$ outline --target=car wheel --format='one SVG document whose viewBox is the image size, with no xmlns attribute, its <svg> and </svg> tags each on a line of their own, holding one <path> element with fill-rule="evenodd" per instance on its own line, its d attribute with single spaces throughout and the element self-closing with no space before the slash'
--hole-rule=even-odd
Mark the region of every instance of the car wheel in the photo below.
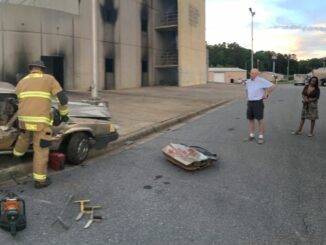
<svg viewBox="0 0 326 245">
<path fill-rule="evenodd" d="M 72 135 L 68 143 L 66 153 L 67 161 L 73 164 L 77 165 L 81 163 L 87 158 L 90 147 L 89 136 L 85 133 L 80 132 Z"/>
</svg>

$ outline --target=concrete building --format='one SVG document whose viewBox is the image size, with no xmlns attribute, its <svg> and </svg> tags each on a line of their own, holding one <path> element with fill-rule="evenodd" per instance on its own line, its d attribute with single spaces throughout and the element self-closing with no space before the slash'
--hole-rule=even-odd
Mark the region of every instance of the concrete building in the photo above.
<svg viewBox="0 0 326 245">
<path fill-rule="evenodd" d="M 239 80 L 243 80 L 246 79 L 247 75 L 246 76 L 247 71 L 243 69 L 237 68 L 209 68 L 208 71 L 208 81 L 211 82 L 233 83 L 238 83 Z"/>
<path fill-rule="evenodd" d="M 98 0 L 97 17 L 98 34 L 97 38 L 98 50 L 98 86 L 100 90 L 109 89 L 119 89 L 145 86 L 166 85 L 186 86 L 207 83 L 207 67 L 205 35 L 205 0 Z M 66 90 L 88 90 L 92 82 L 91 39 L 92 35 L 91 14 L 91 0 L 86 0 L 0 0 L 0 80 L 16 83 L 18 78 L 27 71 L 27 64 L 33 60 L 42 59 L 49 68 L 48 72 L 54 74 Z"/>
</svg>

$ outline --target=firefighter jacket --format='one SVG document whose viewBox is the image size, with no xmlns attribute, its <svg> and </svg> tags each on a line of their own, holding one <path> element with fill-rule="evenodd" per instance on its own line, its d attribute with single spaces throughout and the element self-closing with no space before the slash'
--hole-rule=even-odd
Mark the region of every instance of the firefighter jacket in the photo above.
<svg viewBox="0 0 326 245">
<path fill-rule="evenodd" d="M 44 74 L 40 71 L 32 70 L 30 74 L 26 76 L 20 81 L 16 87 L 16 93 L 19 99 L 18 118 L 20 128 L 30 131 L 39 131 L 43 130 L 47 125 L 52 125 L 51 102 L 53 98 L 58 97 L 59 103 L 58 108 L 62 117 L 68 114 L 68 110 L 67 105 L 68 100 L 63 91 L 60 85 L 52 75 Z"/>
</svg>

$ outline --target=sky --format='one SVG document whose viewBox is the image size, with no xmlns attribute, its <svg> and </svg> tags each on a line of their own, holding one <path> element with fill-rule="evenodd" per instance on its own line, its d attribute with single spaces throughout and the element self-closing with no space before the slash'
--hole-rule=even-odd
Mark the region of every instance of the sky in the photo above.
<svg viewBox="0 0 326 245">
<path fill-rule="evenodd" d="M 326 0 L 206 0 L 206 40 L 209 45 L 218 44 L 223 42 L 230 43 L 235 42 L 244 48 L 251 49 L 251 25 L 252 17 L 249 8 L 251 7 L 255 14 L 253 20 L 254 25 L 253 30 L 253 48 L 254 52 L 262 50 L 285 54 L 295 54 L 299 60 L 326 57 Z"/>
</svg>

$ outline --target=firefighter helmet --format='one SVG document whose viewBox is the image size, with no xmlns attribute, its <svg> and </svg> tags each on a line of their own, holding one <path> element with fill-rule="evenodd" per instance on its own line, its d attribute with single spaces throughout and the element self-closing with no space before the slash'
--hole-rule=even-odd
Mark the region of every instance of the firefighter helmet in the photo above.
<svg viewBox="0 0 326 245">
<path fill-rule="evenodd" d="M 39 67 L 43 69 L 46 69 L 47 68 L 44 63 L 43 61 L 39 60 L 37 61 L 35 61 L 31 63 L 28 65 L 30 69 L 33 67 Z"/>
</svg>

